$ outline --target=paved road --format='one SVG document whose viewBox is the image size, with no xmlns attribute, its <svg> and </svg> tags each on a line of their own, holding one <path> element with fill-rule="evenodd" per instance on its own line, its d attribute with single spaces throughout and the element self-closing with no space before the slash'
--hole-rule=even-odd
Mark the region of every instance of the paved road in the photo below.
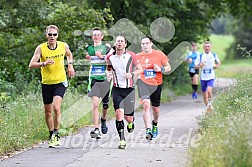
<svg viewBox="0 0 252 167">
<path fill-rule="evenodd" d="M 148 142 L 144 137 L 145 131 L 141 112 L 137 112 L 135 121 L 136 127 L 133 133 L 131 134 L 126 133 L 127 146 L 125 150 L 119 150 L 117 147 L 119 142 L 116 131 L 114 120 L 108 122 L 109 130 L 108 134 L 102 136 L 102 140 L 95 140 L 90 138 L 89 133 L 92 127 L 88 127 L 81 130 L 76 134 L 62 138 L 63 147 L 59 148 L 50 148 L 49 150 L 47 143 L 38 146 L 34 148 L 18 154 L 13 157 L 0 162 L 0 167 L 46 167 L 50 166 L 57 167 L 79 167 L 83 166 L 96 167 L 103 166 L 118 167 L 116 166 L 125 167 L 153 166 L 164 167 L 164 166 L 171 167 L 176 167 L 186 166 L 188 155 L 187 148 L 195 145 L 200 136 L 197 132 L 196 116 L 202 115 L 204 108 L 201 95 L 199 96 L 198 100 L 192 100 L 190 96 L 179 97 L 179 98 L 170 103 L 164 104 L 161 105 L 161 117 L 159 123 L 159 135 L 155 140 Z"/>
</svg>

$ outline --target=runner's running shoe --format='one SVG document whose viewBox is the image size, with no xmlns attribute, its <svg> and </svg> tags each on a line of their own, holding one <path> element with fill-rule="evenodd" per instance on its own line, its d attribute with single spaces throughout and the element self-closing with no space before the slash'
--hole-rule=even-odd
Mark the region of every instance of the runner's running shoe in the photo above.
<svg viewBox="0 0 252 167">
<path fill-rule="evenodd" d="M 194 94 L 194 99 L 197 99 L 198 97 L 197 93 Z"/>
<path fill-rule="evenodd" d="M 54 141 L 55 146 L 61 146 L 61 143 L 59 134 L 57 134 L 59 133 L 55 134 Z"/>
<path fill-rule="evenodd" d="M 90 132 L 90 134 L 91 138 L 100 139 L 101 138 L 101 134 L 98 128 L 96 128 Z"/>
<path fill-rule="evenodd" d="M 126 147 L 126 141 L 124 140 L 120 140 L 120 142 L 118 148 L 121 149 L 125 149 Z"/>
<path fill-rule="evenodd" d="M 196 98 L 195 97 L 195 93 L 193 92 L 191 96 L 192 96 L 192 99 Z"/>
<path fill-rule="evenodd" d="M 104 135 L 105 134 L 108 132 L 108 128 L 106 124 L 106 120 L 102 119 L 102 116 L 101 118 L 101 131 Z"/>
<path fill-rule="evenodd" d="M 54 144 L 54 140 L 55 134 L 52 134 L 52 135 L 49 140 L 48 144 L 49 148 L 53 148 Z"/>
<path fill-rule="evenodd" d="M 147 128 L 146 131 L 146 137 L 145 137 L 148 141 L 151 140 L 152 140 L 153 136 L 152 132 L 150 128 Z"/>
<path fill-rule="evenodd" d="M 53 133 L 50 139 L 48 144 L 49 148 L 52 148 L 61 146 L 61 144 L 60 137 L 58 133 L 54 134 L 56 133 Z"/>
<path fill-rule="evenodd" d="M 208 104 L 206 109 L 209 114 L 213 109 L 213 106 L 210 104 Z"/>
<path fill-rule="evenodd" d="M 152 125 L 152 130 L 153 138 L 156 138 L 158 135 L 158 126 Z"/>
<path fill-rule="evenodd" d="M 209 97 L 209 101 L 207 105 L 207 109 L 206 109 L 208 113 L 212 111 L 213 109 L 212 103 L 210 98 Z"/>
</svg>

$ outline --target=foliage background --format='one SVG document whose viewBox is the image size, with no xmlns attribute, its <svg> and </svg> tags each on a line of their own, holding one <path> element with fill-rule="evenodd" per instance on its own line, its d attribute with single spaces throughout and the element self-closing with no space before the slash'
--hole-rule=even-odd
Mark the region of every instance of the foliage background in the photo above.
<svg viewBox="0 0 252 167">
<path fill-rule="evenodd" d="M 37 45 L 45 41 L 45 29 L 47 25 L 52 24 L 58 25 L 60 29 L 60 34 L 59 39 L 68 43 L 74 55 L 76 62 L 75 67 L 77 71 L 87 71 L 88 65 L 84 62 L 84 46 L 91 41 L 89 37 L 84 35 L 84 31 L 92 28 L 96 26 L 103 28 L 104 30 L 108 29 L 121 18 L 126 18 L 133 22 L 144 34 L 149 34 L 149 27 L 154 20 L 160 17 L 165 17 L 171 20 L 175 26 L 175 35 L 171 40 L 165 43 L 154 42 L 165 54 L 169 54 L 181 41 L 195 41 L 200 42 L 208 39 L 209 31 L 213 26 L 212 21 L 222 15 L 233 14 L 236 18 L 240 18 L 235 30 L 236 43 L 251 49 L 250 35 L 251 27 L 249 14 L 252 14 L 249 5 L 252 3 L 246 0 L 235 2 L 228 0 L 219 1 L 215 0 L 210 2 L 205 0 L 170 0 L 172 1 L 156 0 L 139 1 L 131 0 L 110 0 L 106 1 L 100 0 L 76 0 L 72 1 L 60 0 L 52 1 L 54 0 L 1 0 L 0 7 L 0 59 L 1 63 L 0 68 L 0 79 L 11 84 L 16 88 L 16 92 L 20 93 L 30 81 L 36 83 L 41 79 L 38 70 L 28 70 L 28 64 Z M 188 82 L 182 78 L 185 78 L 186 65 L 182 65 L 168 77 L 165 77 L 165 82 L 169 82 L 172 84 Z M 87 77 L 80 77 L 80 76 L 71 81 L 72 85 L 82 91 L 86 90 Z M 79 29 L 80 35 L 76 35 L 75 31 Z M 232 16 L 227 19 L 231 20 Z M 237 4 L 240 8 L 236 8 Z"/>
</svg>

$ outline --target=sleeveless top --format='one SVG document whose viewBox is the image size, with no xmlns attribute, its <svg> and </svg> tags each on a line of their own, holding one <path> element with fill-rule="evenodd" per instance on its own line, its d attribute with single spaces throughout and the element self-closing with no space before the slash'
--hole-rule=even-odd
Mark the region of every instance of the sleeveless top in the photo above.
<svg viewBox="0 0 252 167">
<path fill-rule="evenodd" d="M 42 54 L 40 60 L 41 62 L 45 62 L 47 59 L 51 59 L 54 60 L 54 64 L 43 66 L 45 67 L 41 67 L 42 83 L 51 85 L 52 84 L 56 84 L 67 81 L 66 73 L 64 65 L 64 59 L 66 51 L 65 44 L 64 42 L 58 41 L 57 40 L 57 45 L 55 49 L 49 49 L 48 46 L 47 42 L 41 44 L 40 47 Z"/>
</svg>

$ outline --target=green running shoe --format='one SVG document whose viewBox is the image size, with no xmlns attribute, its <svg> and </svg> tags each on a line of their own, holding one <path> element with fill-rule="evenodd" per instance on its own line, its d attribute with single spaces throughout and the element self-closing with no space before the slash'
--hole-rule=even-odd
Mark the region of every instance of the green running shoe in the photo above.
<svg viewBox="0 0 252 167">
<path fill-rule="evenodd" d="M 158 134 L 158 126 L 152 125 L 152 130 L 153 138 L 156 138 Z"/>
<path fill-rule="evenodd" d="M 54 141 L 54 146 L 61 146 L 61 143 L 59 134 L 55 134 Z"/>
<path fill-rule="evenodd" d="M 118 148 L 121 149 L 125 149 L 126 147 L 126 141 L 124 140 L 120 140 L 120 142 Z"/>
</svg>

